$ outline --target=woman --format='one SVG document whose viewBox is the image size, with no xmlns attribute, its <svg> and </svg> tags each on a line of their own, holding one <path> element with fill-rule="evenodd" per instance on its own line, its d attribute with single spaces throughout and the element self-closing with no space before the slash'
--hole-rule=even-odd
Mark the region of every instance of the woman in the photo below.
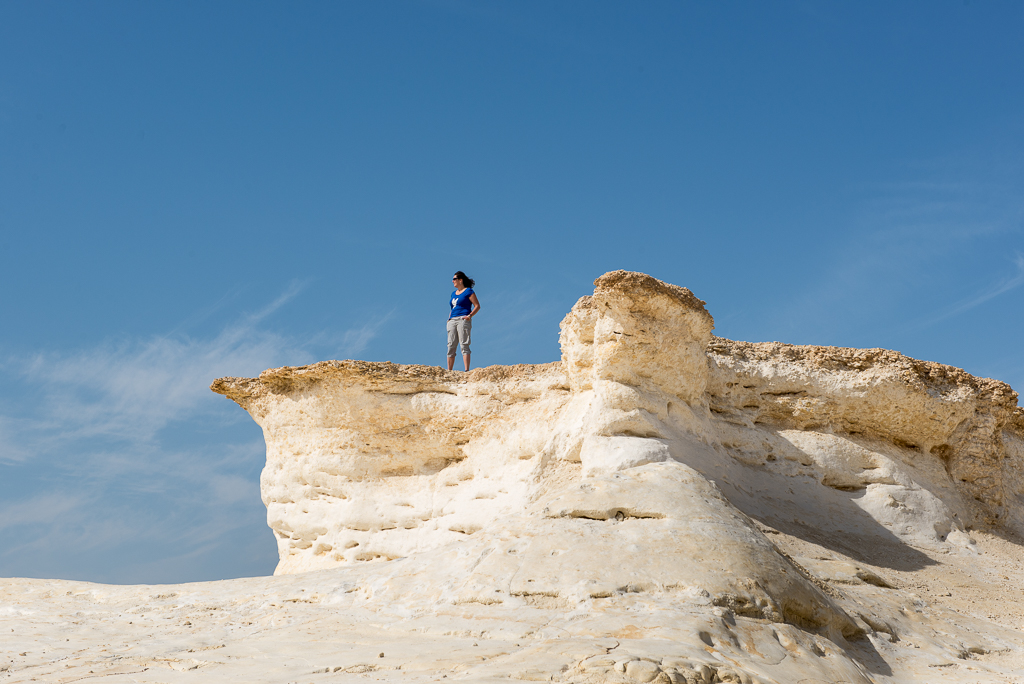
<svg viewBox="0 0 1024 684">
<path fill-rule="evenodd" d="M 477 297 L 472 288 L 476 282 L 461 271 L 457 271 L 452 279 L 455 289 L 450 298 L 450 314 L 447 323 L 447 370 L 452 370 L 454 365 L 457 344 L 461 345 L 465 371 L 470 370 L 470 343 L 471 319 L 479 312 L 481 307 Z"/>
</svg>

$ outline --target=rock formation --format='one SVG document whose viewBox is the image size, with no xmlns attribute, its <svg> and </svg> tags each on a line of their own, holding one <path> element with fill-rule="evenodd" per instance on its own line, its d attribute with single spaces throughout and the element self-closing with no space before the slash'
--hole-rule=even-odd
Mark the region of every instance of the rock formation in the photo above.
<svg viewBox="0 0 1024 684">
<path fill-rule="evenodd" d="M 734 507 L 757 520 L 783 528 L 798 523 L 831 534 L 904 542 L 945 551 L 969 548 L 967 526 L 998 523 L 1024 533 L 1024 423 L 1015 392 L 1003 382 L 976 378 L 957 368 L 907 358 L 897 352 L 734 342 L 712 336 L 713 320 L 692 292 L 642 274 L 617 271 L 598 278 L 594 295 L 581 298 L 561 325 L 562 364 L 483 368 L 466 374 L 429 367 L 347 361 L 265 371 L 258 379 L 220 379 L 211 388 L 238 402 L 263 427 L 268 449 L 261 490 L 280 548 L 279 574 L 403 556 L 495 531 L 496 521 L 518 517 L 571 481 L 585 482 L 661 462 L 665 467 L 643 471 L 649 479 L 695 477 L 728 501 L 714 520 L 729 518 Z M 671 515 L 640 508 L 647 486 L 622 499 L 623 512 L 658 530 Z M 696 485 L 675 484 L 680 497 Z"/>
<path fill-rule="evenodd" d="M 255 379 L 221 378 L 211 388 L 240 404 L 264 430 L 268 455 L 260 486 L 281 555 L 275 578 L 182 586 L 154 609 L 154 616 L 202 621 L 196 605 L 214 603 L 238 624 L 300 623 L 312 633 L 335 630 L 316 657 L 344 662 L 325 669 L 279 671 L 327 678 L 345 674 L 404 679 L 519 679 L 575 682 L 749 683 L 1012 681 L 1024 660 L 1023 616 L 987 591 L 984 615 L 953 599 L 947 586 L 956 572 L 986 582 L 1007 581 L 1014 600 L 1021 599 L 1018 535 L 1024 534 L 1024 415 L 1009 385 L 889 351 L 744 343 L 713 337 L 713 317 L 690 291 L 638 273 L 615 271 L 599 278 L 561 323 L 562 362 L 536 366 L 490 367 L 462 373 L 421 366 L 342 361 L 268 370 Z M 128 611 L 132 594 L 78 584 L 50 611 Z M 226 642 L 235 658 L 272 648 L 254 627 L 238 626 Z M 394 659 L 340 655 L 368 640 Z M 27 597 L 43 590 L 26 579 L 17 589 Z M 214 672 L 208 659 L 191 658 L 202 671 Z M 294 646 L 309 663 L 311 646 Z"/>
</svg>

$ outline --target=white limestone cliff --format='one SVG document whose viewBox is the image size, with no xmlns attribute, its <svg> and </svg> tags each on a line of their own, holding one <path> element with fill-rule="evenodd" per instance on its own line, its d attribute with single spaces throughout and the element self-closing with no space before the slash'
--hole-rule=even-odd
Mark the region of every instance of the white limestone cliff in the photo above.
<svg viewBox="0 0 1024 684">
<path fill-rule="evenodd" d="M 712 336 L 713 320 L 693 293 L 642 274 L 618 271 L 598 278 L 594 295 L 582 298 L 562 323 L 562 363 L 537 366 L 491 367 L 464 374 L 426 367 L 347 361 L 269 370 L 256 379 L 221 379 L 212 388 L 241 404 L 264 429 L 268 453 L 261 487 L 281 556 L 278 574 L 402 556 L 495 531 L 497 521 L 524 515 L 531 505 L 572 483 L 656 463 L 690 467 L 724 493 L 729 505 L 760 521 L 782 527 L 802 525 L 825 531 L 962 552 L 971 550 L 966 526 L 997 523 L 1017 532 L 1024 531 L 1022 415 L 1010 386 L 938 364 L 911 359 L 896 352 L 733 342 Z"/>
<path fill-rule="evenodd" d="M 536 366 L 489 367 L 461 374 L 430 367 L 340 360 L 266 371 L 257 378 L 221 378 L 211 388 L 240 404 L 264 430 L 268 454 L 260 485 L 281 558 L 274 577 L 168 587 L 117 587 L 36 580 L 7 580 L 0 594 L 0 632 L 11 634 L 11 654 L 0 675 L 68 682 L 102 675 L 108 681 L 344 681 L 370 678 L 407 682 L 532 680 L 587 684 L 1020 682 L 1024 664 L 1024 580 L 1020 536 L 1024 531 L 1024 415 L 1009 385 L 889 351 L 744 343 L 713 337 L 713 317 L 690 291 L 638 273 L 615 271 L 599 278 L 561 323 L 561 362 Z"/>
</svg>

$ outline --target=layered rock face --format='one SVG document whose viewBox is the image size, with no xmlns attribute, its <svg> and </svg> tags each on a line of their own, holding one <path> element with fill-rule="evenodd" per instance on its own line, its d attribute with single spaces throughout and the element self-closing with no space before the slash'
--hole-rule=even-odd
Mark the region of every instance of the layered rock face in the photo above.
<svg viewBox="0 0 1024 684">
<path fill-rule="evenodd" d="M 796 524 L 958 550 L 970 547 L 964 527 L 993 522 L 1024 533 L 1023 417 L 1009 385 L 889 351 L 742 343 L 712 337 L 713 319 L 693 293 L 642 274 L 619 271 L 598 278 L 593 296 L 582 297 L 562 323 L 563 362 L 538 366 L 491 367 L 464 374 L 429 367 L 348 361 L 266 371 L 257 379 L 222 378 L 211 387 L 241 404 L 264 429 L 268 452 L 261 488 L 281 554 L 280 574 L 362 561 L 393 559 L 465 539 L 572 483 L 656 463 L 693 470 L 722 491 L 731 505 L 762 521 L 786 527 Z"/>
<path fill-rule="evenodd" d="M 934 557 L 977 554 L 969 530 L 981 526 L 1010 535 L 1024 533 L 1024 416 L 1009 385 L 889 351 L 742 343 L 713 337 L 713 317 L 690 291 L 639 273 L 616 271 L 597 279 L 593 295 L 581 298 L 561 324 L 562 361 L 546 365 L 494 367 L 459 373 L 429 367 L 346 361 L 268 370 L 255 379 L 222 378 L 211 386 L 246 409 L 264 430 L 268 455 L 260 486 L 280 552 L 278 575 L 333 568 L 379 578 L 374 600 L 409 606 L 479 605 L 501 620 L 528 609 L 579 613 L 593 638 L 621 632 L 623 613 L 639 635 L 670 613 L 681 626 L 712 620 L 717 627 L 692 628 L 694 643 L 670 630 L 658 637 L 677 644 L 646 648 L 659 656 L 629 670 L 612 657 L 563 675 L 574 681 L 880 681 L 892 673 L 888 646 L 911 632 L 930 654 L 964 653 L 970 629 L 948 616 L 928 621 L 909 617 L 917 608 L 872 571 L 836 559 L 876 561 L 885 550 L 923 568 Z M 829 552 L 799 559 L 778 547 L 779 534 Z M 719 649 L 733 638 L 731 669 L 698 660 L 697 651 Z M 1012 635 L 990 636 L 1001 650 L 1020 649 Z M 860 587 L 854 595 L 836 588 L 836 583 Z"/>
</svg>

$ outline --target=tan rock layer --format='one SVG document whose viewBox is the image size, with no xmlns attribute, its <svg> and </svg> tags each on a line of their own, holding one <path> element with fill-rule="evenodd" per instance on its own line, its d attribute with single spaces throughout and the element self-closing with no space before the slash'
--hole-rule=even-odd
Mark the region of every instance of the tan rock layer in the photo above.
<svg viewBox="0 0 1024 684">
<path fill-rule="evenodd" d="M 994 520 L 1007 514 L 1006 503 L 1020 496 L 1019 490 L 1006 491 L 1004 472 L 1022 465 L 1015 455 L 1006 451 L 1004 431 L 1021 434 L 1017 393 L 1002 381 L 976 377 L 956 367 L 914 359 L 890 350 L 785 345 L 780 343 L 748 343 L 715 338 L 708 347 L 709 356 L 720 371 L 709 396 L 713 411 L 735 417 L 744 414 L 754 422 L 773 422 L 803 429 L 820 429 L 857 434 L 868 433 L 887 439 L 902 449 L 929 455 L 940 460 L 957 489 L 980 505 L 987 517 Z"/>
</svg>

